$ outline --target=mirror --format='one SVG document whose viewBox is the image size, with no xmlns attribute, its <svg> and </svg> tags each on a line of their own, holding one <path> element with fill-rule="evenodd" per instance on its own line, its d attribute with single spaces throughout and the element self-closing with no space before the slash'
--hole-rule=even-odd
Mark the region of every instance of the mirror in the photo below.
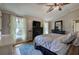
<svg viewBox="0 0 79 59">
<path fill-rule="evenodd" d="M 59 31 L 63 31 L 62 30 L 63 26 L 62 28 L 63 23 L 62 25 L 62 20 L 58 21 L 55 21 L 55 30 Z"/>
</svg>

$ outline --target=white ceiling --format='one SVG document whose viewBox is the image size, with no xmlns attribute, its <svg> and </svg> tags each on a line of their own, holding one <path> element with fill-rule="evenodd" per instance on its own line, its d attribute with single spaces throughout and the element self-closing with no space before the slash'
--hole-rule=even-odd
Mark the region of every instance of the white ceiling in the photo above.
<svg viewBox="0 0 79 59">
<path fill-rule="evenodd" d="M 48 7 L 42 4 L 30 3 L 1 3 L 0 6 L 0 8 L 6 10 L 11 11 L 21 16 L 26 16 L 27 15 L 40 17 L 44 19 L 49 21 L 50 20 L 54 20 L 70 12 L 79 8 L 79 4 L 78 3 L 74 4 L 69 4 L 64 6 L 62 10 L 63 11 L 60 11 L 56 9 L 49 13 L 46 13 L 46 12 L 48 9 Z"/>
</svg>

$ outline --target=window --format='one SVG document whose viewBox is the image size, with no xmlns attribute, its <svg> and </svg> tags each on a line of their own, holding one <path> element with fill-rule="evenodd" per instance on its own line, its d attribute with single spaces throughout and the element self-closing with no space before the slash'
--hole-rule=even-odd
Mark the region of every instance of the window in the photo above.
<svg viewBox="0 0 79 59">
<path fill-rule="evenodd" d="M 44 34 L 48 34 L 48 30 L 49 32 L 48 27 L 48 22 L 44 22 Z"/>
<path fill-rule="evenodd" d="M 24 41 L 27 37 L 27 29 L 26 31 L 27 27 L 27 23 L 25 18 L 18 17 L 11 15 L 10 20 L 11 18 L 10 25 L 10 33 L 15 42 Z"/>
<path fill-rule="evenodd" d="M 16 39 L 22 38 L 22 27 L 21 22 L 22 20 L 20 18 L 16 17 Z"/>
<path fill-rule="evenodd" d="M 26 35 L 25 28 L 26 30 L 25 25 L 25 19 L 24 18 L 16 17 L 16 39 L 25 39 L 25 33 Z"/>
</svg>

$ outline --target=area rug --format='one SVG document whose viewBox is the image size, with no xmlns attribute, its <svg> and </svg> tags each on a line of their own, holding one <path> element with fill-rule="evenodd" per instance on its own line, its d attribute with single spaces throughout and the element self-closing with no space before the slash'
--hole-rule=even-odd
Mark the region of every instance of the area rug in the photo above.
<svg viewBox="0 0 79 59">
<path fill-rule="evenodd" d="M 40 50 L 36 50 L 33 45 L 28 44 L 24 44 L 24 45 L 19 46 L 19 48 L 21 55 L 42 55 L 41 51 Z"/>
</svg>

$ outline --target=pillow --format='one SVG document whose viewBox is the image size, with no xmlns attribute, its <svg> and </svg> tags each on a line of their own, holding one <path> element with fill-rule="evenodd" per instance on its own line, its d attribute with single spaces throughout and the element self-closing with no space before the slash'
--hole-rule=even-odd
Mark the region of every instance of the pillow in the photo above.
<svg viewBox="0 0 79 59">
<path fill-rule="evenodd" d="M 71 33 L 70 33 L 66 36 L 67 37 L 63 39 L 62 42 L 66 44 L 70 44 L 76 37 L 77 36 L 75 31 L 75 33 L 73 32 Z"/>
<path fill-rule="evenodd" d="M 73 45 L 78 46 L 79 46 L 79 34 L 78 32 L 77 38 L 74 40 Z"/>
<path fill-rule="evenodd" d="M 73 43 L 74 46 L 79 46 L 79 37 L 77 37 L 75 41 Z"/>
</svg>

